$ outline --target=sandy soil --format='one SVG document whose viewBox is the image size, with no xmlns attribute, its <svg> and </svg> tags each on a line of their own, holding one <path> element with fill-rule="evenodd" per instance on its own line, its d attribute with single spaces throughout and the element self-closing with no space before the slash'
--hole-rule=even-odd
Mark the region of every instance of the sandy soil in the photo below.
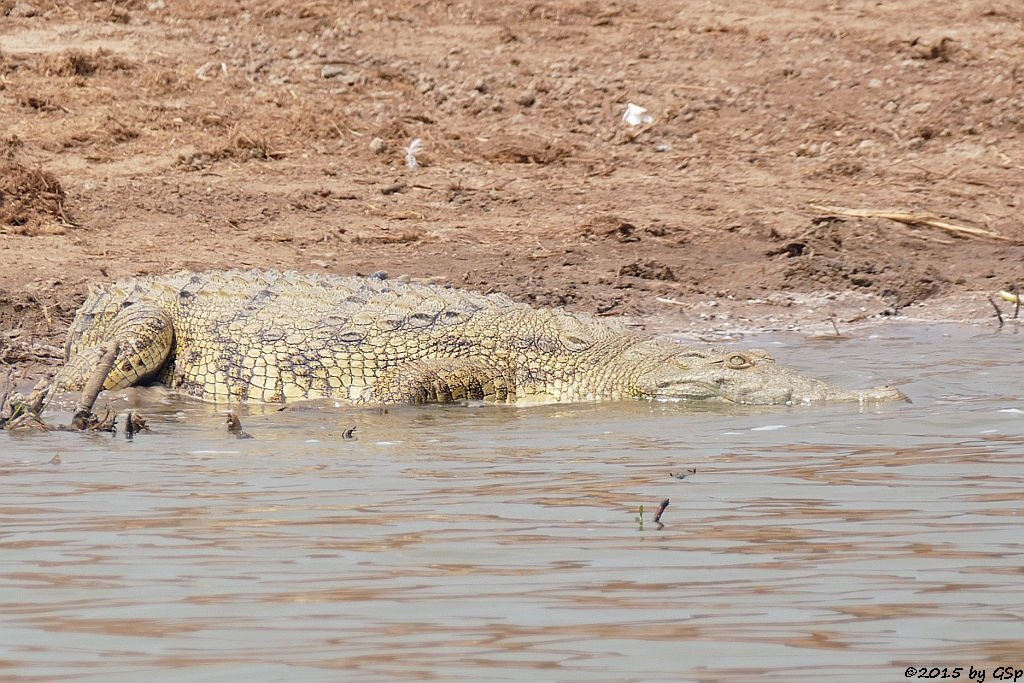
<svg viewBox="0 0 1024 683">
<path fill-rule="evenodd" d="M 1020 223 L 1024 160 L 1024 6 L 1016 0 L 967 0 L 963 2 L 824 0 L 649 2 L 572 0 L 400 2 L 104 0 L 0 0 L 0 360 L 26 376 L 53 361 L 65 329 L 90 281 L 186 269 L 269 267 L 363 275 L 382 270 L 599 314 L 629 316 L 657 331 L 711 332 L 743 328 L 842 329 L 864 319 L 980 319 L 994 315 L 987 297 L 1024 281 L 1024 228 Z M 840 217 L 820 205 L 929 214 L 993 235 L 972 235 L 878 218 Z M 622 119 L 629 102 L 647 108 L 652 121 L 631 125 Z M 411 169 L 406 152 L 414 139 L 423 141 Z"/>
</svg>

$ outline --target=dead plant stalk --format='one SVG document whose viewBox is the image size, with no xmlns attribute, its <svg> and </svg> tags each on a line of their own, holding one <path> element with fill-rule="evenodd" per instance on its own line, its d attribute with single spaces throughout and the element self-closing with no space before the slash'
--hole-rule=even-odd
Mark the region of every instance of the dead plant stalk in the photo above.
<svg viewBox="0 0 1024 683">
<path fill-rule="evenodd" d="M 1014 242 L 1014 240 L 998 233 L 988 230 L 961 225 L 949 222 L 928 214 L 919 214 L 889 210 L 855 209 L 834 206 L 811 204 L 811 208 L 826 214 L 830 214 L 838 216 L 862 218 L 881 218 L 909 225 L 932 227 L 956 234 L 974 237 L 982 237 L 1001 241 Z"/>
</svg>

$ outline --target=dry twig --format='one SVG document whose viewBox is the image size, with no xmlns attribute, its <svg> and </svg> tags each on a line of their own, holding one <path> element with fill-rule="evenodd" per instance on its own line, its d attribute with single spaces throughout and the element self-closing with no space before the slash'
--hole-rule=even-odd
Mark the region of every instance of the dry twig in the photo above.
<svg viewBox="0 0 1024 683">
<path fill-rule="evenodd" d="M 960 225 L 948 222 L 928 214 L 917 214 L 897 211 L 862 209 L 853 209 L 841 207 L 811 204 L 810 207 L 820 212 L 839 216 L 863 218 L 881 218 L 909 225 L 933 227 L 956 234 L 977 237 L 982 237 L 1001 241 L 1014 242 L 1014 240 L 998 233 L 989 230 Z"/>
</svg>

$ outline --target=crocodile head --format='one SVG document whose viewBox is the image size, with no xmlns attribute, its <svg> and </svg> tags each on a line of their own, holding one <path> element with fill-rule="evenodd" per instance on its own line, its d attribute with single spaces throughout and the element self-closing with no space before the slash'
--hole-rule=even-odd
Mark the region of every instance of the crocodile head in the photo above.
<svg viewBox="0 0 1024 683">
<path fill-rule="evenodd" d="M 747 351 L 682 349 L 663 359 L 656 366 L 641 373 L 636 384 L 636 394 L 643 398 L 685 400 L 722 400 L 739 404 L 765 405 L 782 404 L 801 404 L 823 402 L 876 402 L 909 400 L 902 392 L 892 386 L 881 386 L 864 390 L 846 390 L 823 381 L 802 375 L 793 370 L 779 366 L 771 356 L 761 351 Z"/>
</svg>

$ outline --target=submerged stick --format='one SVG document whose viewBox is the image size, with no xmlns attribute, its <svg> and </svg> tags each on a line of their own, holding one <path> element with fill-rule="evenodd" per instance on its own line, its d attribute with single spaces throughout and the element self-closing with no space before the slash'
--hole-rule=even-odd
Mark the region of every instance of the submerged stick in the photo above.
<svg viewBox="0 0 1024 683">
<path fill-rule="evenodd" d="M 148 432 L 150 430 L 145 419 L 136 413 L 129 411 L 126 417 L 125 426 L 125 435 L 128 440 L 133 439 L 135 434 L 142 432 Z"/>
<path fill-rule="evenodd" d="M 113 368 L 115 358 L 119 350 L 119 343 L 111 341 L 83 389 L 81 399 L 77 406 L 70 426 L 72 429 L 83 430 L 88 426 L 94 404 L 108 376 Z"/>
<path fill-rule="evenodd" d="M 227 431 L 240 439 L 249 439 L 254 438 L 250 434 L 244 431 L 242 427 L 241 421 L 237 413 L 230 411 L 226 417 Z"/>
<path fill-rule="evenodd" d="M 1014 240 L 998 233 L 988 230 L 961 225 L 942 220 L 932 215 L 885 210 L 855 209 L 841 207 L 813 204 L 809 207 L 824 213 L 848 217 L 869 218 L 881 218 L 905 224 L 932 227 L 956 234 L 988 238 L 1003 241 L 1014 242 Z"/>
<path fill-rule="evenodd" d="M 663 499 L 660 504 L 659 508 L 653 520 L 656 524 L 661 524 L 661 518 L 666 509 L 670 503 L 670 499 Z"/>
<path fill-rule="evenodd" d="M 994 300 L 990 297 L 987 299 L 994 309 L 999 323 L 999 327 L 1002 328 L 1004 325 L 1004 321 L 1000 310 L 998 306 Z"/>
</svg>

